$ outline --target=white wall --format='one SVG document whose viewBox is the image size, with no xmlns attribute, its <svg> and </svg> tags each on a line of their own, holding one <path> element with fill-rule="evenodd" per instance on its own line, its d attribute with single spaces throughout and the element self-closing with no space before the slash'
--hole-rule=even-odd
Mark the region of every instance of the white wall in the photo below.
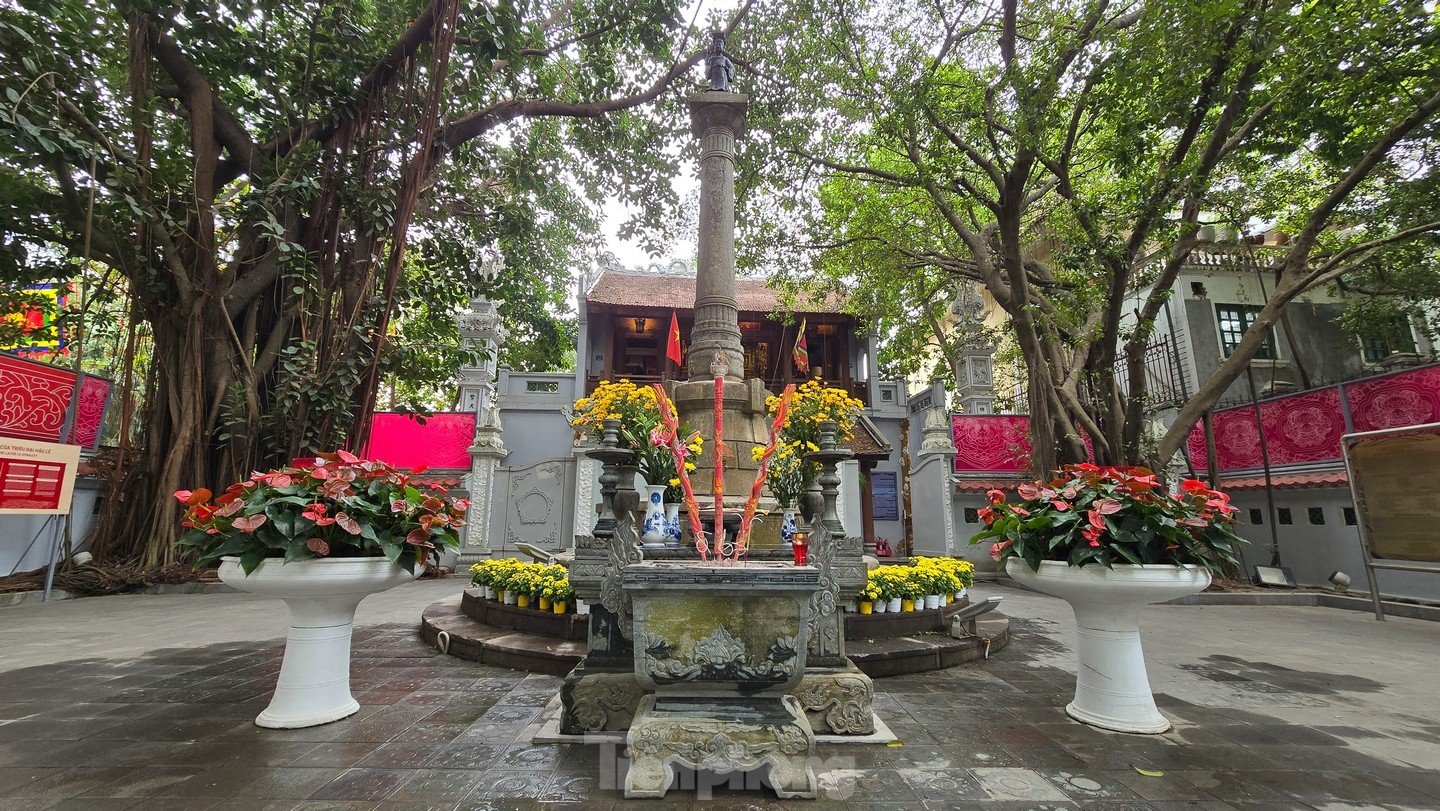
<svg viewBox="0 0 1440 811">
<path fill-rule="evenodd" d="M 1338 569 L 1352 576 L 1352 590 L 1368 591 L 1357 526 L 1346 525 L 1344 509 L 1353 505 L 1349 489 L 1344 487 L 1284 489 L 1274 491 L 1276 509 L 1289 509 L 1291 524 L 1276 522 L 1281 564 L 1291 569 L 1299 585 L 1327 587 L 1330 573 Z M 1264 491 L 1242 491 L 1231 494 L 1233 503 L 1240 511 L 1237 532 L 1251 543 L 1243 551 L 1247 574 L 1251 565 L 1269 565 L 1271 561 L 1271 532 Z M 1440 600 L 1440 574 L 1376 570 L 1381 595 L 1426 600 Z M 1323 524 L 1310 523 L 1311 508 L 1319 509 Z M 1251 509 L 1260 511 L 1261 524 L 1251 523 Z"/>
</svg>

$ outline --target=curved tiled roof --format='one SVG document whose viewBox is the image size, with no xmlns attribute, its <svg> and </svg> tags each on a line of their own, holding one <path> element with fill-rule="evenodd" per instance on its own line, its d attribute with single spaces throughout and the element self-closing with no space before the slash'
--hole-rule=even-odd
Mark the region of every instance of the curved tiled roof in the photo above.
<svg viewBox="0 0 1440 811">
<path fill-rule="evenodd" d="M 695 297 L 695 277 L 647 273 L 634 273 L 606 271 L 595 281 L 585 296 L 588 303 L 616 306 L 657 306 L 682 310 L 693 310 Z M 740 310 L 746 312 L 769 313 L 781 307 L 780 295 L 762 279 L 736 278 L 736 296 Z M 832 294 L 817 300 L 801 294 L 795 313 L 842 313 L 845 302 L 839 296 Z"/>
</svg>

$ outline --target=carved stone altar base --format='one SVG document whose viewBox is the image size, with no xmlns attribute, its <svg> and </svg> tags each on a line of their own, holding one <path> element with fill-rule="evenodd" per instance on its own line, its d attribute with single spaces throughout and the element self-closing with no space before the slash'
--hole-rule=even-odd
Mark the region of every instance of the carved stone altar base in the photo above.
<svg viewBox="0 0 1440 811">
<path fill-rule="evenodd" d="M 635 673 L 640 684 L 656 691 L 642 700 L 626 739 L 631 761 L 625 782 L 626 798 L 660 798 L 669 788 L 677 765 L 721 774 L 748 771 L 768 765 L 771 784 L 781 798 L 816 798 L 819 788 L 812 764 L 815 753 L 815 734 L 799 702 L 787 692 L 798 686 L 805 671 L 812 596 L 819 587 L 819 570 L 771 563 L 736 566 L 652 562 L 627 566 L 622 581 L 633 602 Z"/>
</svg>

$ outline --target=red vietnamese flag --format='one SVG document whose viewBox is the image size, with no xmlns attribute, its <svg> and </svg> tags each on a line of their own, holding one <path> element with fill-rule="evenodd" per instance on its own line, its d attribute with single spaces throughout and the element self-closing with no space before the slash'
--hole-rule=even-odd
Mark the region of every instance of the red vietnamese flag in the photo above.
<svg viewBox="0 0 1440 811">
<path fill-rule="evenodd" d="M 682 356 L 681 337 L 676 311 L 672 310 L 672 315 L 667 346 L 667 357 L 677 365 L 683 364 Z"/>
<path fill-rule="evenodd" d="M 808 353 L 808 346 L 805 333 L 808 319 L 802 319 L 793 353 L 793 360 L 796 368 L 803 375 L 810 373 L 810 363 Z"/>
</svg>

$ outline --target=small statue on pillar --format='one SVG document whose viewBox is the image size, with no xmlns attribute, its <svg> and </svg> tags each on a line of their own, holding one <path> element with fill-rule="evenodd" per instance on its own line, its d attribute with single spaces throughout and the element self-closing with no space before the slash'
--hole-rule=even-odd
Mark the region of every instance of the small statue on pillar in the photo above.
<svg viewBox="0 0 1440 811">
<path fill-rule="evenodd" d="M 709 84 L 709 90 L 716 92 L 730 92 L 734 73 L 734 67 L 731 61 L 724 53 L 724 33 L 715 30 L 712 34 L 712 42 L 706 57 L 706 74 Z"/>
</svg>

